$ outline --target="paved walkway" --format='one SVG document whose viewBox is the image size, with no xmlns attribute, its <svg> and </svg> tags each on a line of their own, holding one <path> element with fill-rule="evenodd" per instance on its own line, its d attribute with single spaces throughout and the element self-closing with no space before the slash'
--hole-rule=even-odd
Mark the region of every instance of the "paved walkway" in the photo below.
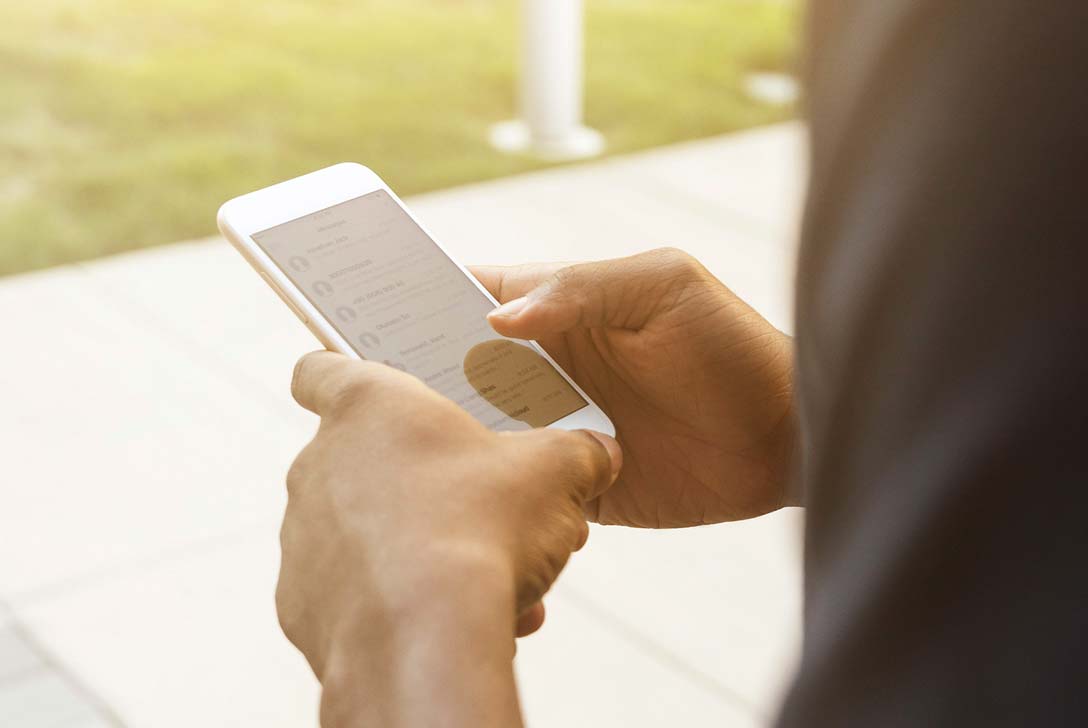
<svg viewBox="0 0 1088 728">
<path fill-rule="evenodd" d="M 182 244 L 0 280 L 0 302 L 7 344 L 0 365 L 5 390 L 0 413 L 4 474 L 0 480 L 0 725 L 20 728 L 114 726 L 313 726 L 316 722 L 317 687 L 304 661 L 280 634 L 272 603 L 285 470 L 316 424 L 290 401 L 287 385 L 294 359 L 316 343 L 229 247 L 218 239 Z M 793 663 L 800 633 L 799 514 L 792 511 L 745 523 L 673 532 L 643 532 L 597 528 L 550 596 L 548 625 L 521 645 L 517 663 L 526 714 L 533 727 L 766 726 Z M 802 131 L 787 125 L 416 197 L 408 203 L 463 261 L 496 263 L 617 256 L 667 244 L 687 249 L 779 326 L 789 329 L 793 242 L 802 184 Z"/>
</svg>

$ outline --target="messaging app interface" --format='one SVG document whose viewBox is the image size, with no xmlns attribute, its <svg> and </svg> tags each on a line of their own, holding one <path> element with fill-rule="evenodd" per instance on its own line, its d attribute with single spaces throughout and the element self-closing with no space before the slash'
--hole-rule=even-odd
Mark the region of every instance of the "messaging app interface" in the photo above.
<svg viewBox="0 0 1088 728">
<path fill-rule="evenodd" d="M 362 357 L 407 371 L 461 406 L 492 430 L 516 430 L 545 426 L 588 405 L 540 353 L 525 343 L 499 337 L 485 321 L 492 304 L 385 190 L 379 190 L 253 235 L 256 242 Z"/>
</svg>

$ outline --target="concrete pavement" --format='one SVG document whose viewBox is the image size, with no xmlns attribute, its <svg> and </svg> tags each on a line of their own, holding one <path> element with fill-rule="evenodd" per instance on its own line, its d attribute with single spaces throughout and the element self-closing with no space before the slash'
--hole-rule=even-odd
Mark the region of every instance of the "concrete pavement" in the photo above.
<svg viewBox="0 0 1088 728">
<path fill-rule="evenodd" d="M 0 370 L 5 386 L 0 426 L 6 473 L 0 479 L 0 725 L 24 728 L 114 726 L 315 726 L 318 689 L 306 664 L 279 632 L 272 600 L 278 556 L 277 529 L 284 502 L 282 478 L 292 457 L 311 435 L 316 422 L 291 402 L 287 386 L 294 359 L 317 344 L 229 246 L 213 238 L 0 280 L 0 302 L 7 338 Z M 548 599 L 549 619 L 541 633 L 522 642 L 517 661 L 525 712 L 532 726 L 766 726 L 793 667 L 800 633 L 800 513 L 784 512 L 750 522 L 671 532 L 642 532 L 596 527 Z M 804 180 L 803 130 L 785 125 L 419 196 L 407 203 L 463 262 L 496 263 L 612 257 L 668 244 L 687 249 L 780 328 L 789 329 L 795 234 Z"/>
</svg>

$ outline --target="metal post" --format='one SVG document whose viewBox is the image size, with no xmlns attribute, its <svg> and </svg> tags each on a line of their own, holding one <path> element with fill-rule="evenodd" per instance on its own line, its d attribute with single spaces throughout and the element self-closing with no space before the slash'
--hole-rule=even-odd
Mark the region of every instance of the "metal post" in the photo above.
<svg viewBox="0 0 1088 728">
<path fill-rule="evenodd" d="M 527 153 L 553 160 L 583 158 L 598 155 L 604 148 L 603 138 L 598 132 L 582 126 L 583 78 L 583 0 L 522 0 L 521 18 L 520 119 L 495 125 L 491 131 L 491 143 L 502 151 Z"/>
</svg>

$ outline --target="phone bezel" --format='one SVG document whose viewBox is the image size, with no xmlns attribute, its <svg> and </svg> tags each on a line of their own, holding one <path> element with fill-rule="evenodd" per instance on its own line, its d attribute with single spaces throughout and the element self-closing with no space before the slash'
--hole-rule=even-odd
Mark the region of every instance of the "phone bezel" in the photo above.
<svg viewBox="0 0 1088 728">
<path fill-rule="evenodd" d="M 252 235 L 352 199 L 383 189 L 494 306 L 499 305 L 493 296 L 415 215 L 378 175 L 365 166 L 355 163 L 341 163 L 229 200 L 220 207 L 216 218 L 220 232 L 277 291 L 301 315 L 310 331 L 329 349 L 358 359 L 362 358 L 254 240 Z M 610 435 L 615 435 L 613 424 L 599 407 L 535 341 L 528 341 L 587 402 L 587 406 L 547 426 L 565 430 L 590 429 Z"/>
</svg>

